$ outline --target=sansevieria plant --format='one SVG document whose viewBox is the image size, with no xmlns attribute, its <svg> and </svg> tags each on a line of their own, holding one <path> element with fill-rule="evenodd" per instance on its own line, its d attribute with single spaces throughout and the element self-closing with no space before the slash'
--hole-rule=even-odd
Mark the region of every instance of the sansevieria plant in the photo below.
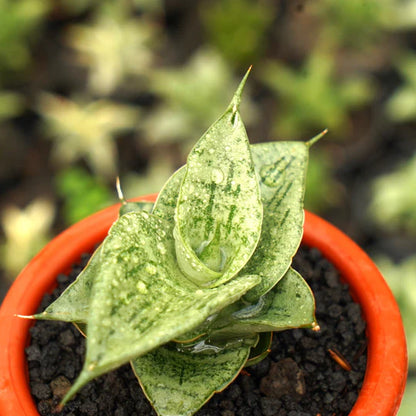
<svg viewBox="0 0 416 416">
<path fill-rule="evenodd" d="M 144 392 L 159 415 L 192 415 L 216 392 L 223 390 L 238 374 L 243 367 L 259 361 L 267 355 L 272 332 L 298 327 L 318 328 L 314 313 L 315 307 L 313 294 L 304 280 L 291 266 L 292 258 L 300 245 L 303 228 L 303 200 L 309 147 L 317 138 L 305 142 L 272 142 L 250 145 L 238 110 L 247 72 L 225 112 L 203 135 L 190 152 L 185 166 L 174 173 L 161 190 L 155 204 L 126 203 L 121 207 L 120 216 L 75 282 L 53 304 L 34 318 L 74 322 L 86 335 L 87 349 L 84 366 L 78 378 L 63 400 L 63 405 L 84 385 L 97 376 L 130 362 Z"/>
</svg>

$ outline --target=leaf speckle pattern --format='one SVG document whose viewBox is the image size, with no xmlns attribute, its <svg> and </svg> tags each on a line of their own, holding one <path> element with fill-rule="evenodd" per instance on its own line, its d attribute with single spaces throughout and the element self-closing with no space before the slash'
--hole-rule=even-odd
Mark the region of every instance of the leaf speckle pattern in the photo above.
<svg viewBox="0 0 416 416">
<path fill-rule="evenodd" d="M 155 204 L 123 202 L 119 218 L 112 226 L 107 236 L 77 279 L 58 299 L 35 318 L 72 321 L 85 330 L 87 337 L 87 350 L 83 369 L 64 399 L 64 404 L 88 381 L 129 361 L 143 389 L 159 416 L 191 416 L 215 393 L 225 388 L 246 364 L 263 358 L 267 353 L 271 332 L 297 327 L 316 327 L 314 298 L 303 278 L 291 267 L 292 258 L 301 242 L 303 226 L 303 199 L 309 145 L 299 142 L 273 142 L 250 145 L 239 111 L 239 104 L 247 73 L 226 110 L 198 141 L 188 156 L 187 163 L 170 177 L 160 192 Z"/>
</svg>

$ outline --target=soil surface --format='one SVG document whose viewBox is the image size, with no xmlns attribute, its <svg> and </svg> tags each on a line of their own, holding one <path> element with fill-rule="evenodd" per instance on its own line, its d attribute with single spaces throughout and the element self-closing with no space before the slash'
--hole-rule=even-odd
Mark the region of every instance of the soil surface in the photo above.
<svg viewBox="0 0 416 416">
<path fill-rule="evenodd" d="M 365 323 L 362 319 L 359 305 L 354 302 L 348 292 L 348 286 L 340 282 L 339 275 L 332 265 L 322 258 L 318 250 L 302 248 L 294 260 L 294 266 L 308 281 L 316 297 L 317 310 L 316 315 L 321 329 L 318 333 L 308 329 L 296 329 L 275 334 L 270 355 L 257 365 L 248 368 L 223 392 L 215 395 L 196 415 L 203 416 L 332 416 L 348 415 L 357 398 L 364 376 L 366 365 L 366 348 Z M 37 321 L 31 330 L 31 344 L 27 349 L 27 355 L 32 395 L 42 416 L 62 415 L 71 416 L 147 416 L 155 414 L 143 393 L 128 364 L 95 380 L 84 387 L 62 411 L 57 412 L 55 408 L 81 369 L 85 348 L 84 339 L 72 324 L 57 322 Z M 52 295 L 46 295 L 41 306 L 41 310 L 54 300 L 77 275 L 88 258 L 84 258 L 81 265 L 76 265 L 69 276 L 60 275 L 57 280 L 59 285 Z"/>
</svg>

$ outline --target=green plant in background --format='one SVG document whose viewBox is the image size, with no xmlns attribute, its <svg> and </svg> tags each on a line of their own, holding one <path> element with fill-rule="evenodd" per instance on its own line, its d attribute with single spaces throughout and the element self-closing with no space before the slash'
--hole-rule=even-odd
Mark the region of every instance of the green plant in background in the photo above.
<svg viewBox="0 0 416 416">
<path fill-rule="evenodd" d="M 163 11 L 163 0 L 132 0 L 132 3 L 138 8 L 143 11 L 148 12 L 155 12 L 159 13 Z"/>
<path fill-rule="evenodd" d="M 348 0 L 348 2 L 328 0 L 321 0 L 313 4 L 314 10 L 321 19 L 322 36 L 331 42 L 339 48 L 344 46 L 362 49 L 377 44 L 385 33 L 383 30 L 388 20 L 392 18 L 392 13 L 395 8 L 391 6 L 394 0 Z"/>
<path fill-rule="evenodd" d="M 157 70 L 152 75 L 151 89 L 161 98 L 162 102 L 144 121 L 145 138 L 151 143 L 182 142 L 187 152 L 190 141 L 197 137 L 200 131 L 204 131 L 211 122 L 226 104 L 228 98 L 232 92 L 234 85 L 232 73 L 226 62 L 215 51 L 203 49 L 195 53 L 190 61 L 184 66 L 180 68 Z M 256 117 L 253 107 L 248 103 L 242 111 L 248 115 L 248 124 Z"/>
<path fill-rule="evenodd" d="M 58 174 L 55 182 L 58 195 L 63 199 L 63 216 L 68 226 L 115 202 L 115 199 L 112 192 L 110 192 L 106 185 L 97 178 L 88 173 L 85 169 L 78 167 L 74 167 L 61 170 Z"/>
<path fill-rule="evenodd" d="M 52 202 L 48 200 L 39 198 L 30 203 L 27 207 L 21 209 L 15 206 L 8 206 L 1 215 L 1 222 L 5 237 L 0 247 L 0 251 L 2 263 L 7 275 L 12 280 L 28 262 L 49 240 L 55 211 Z"/>
<path fill-rule="evenodd" d="M 393 172 L 377 177 L 374 182 L 373 187 L 372 198 L 369 207 L 370 217 L 377 223 L 383 227 L 390 230 L 399 230 L 412 234 L 416 234 L 416 194 L 413 190 L 416 182 L 416 154 L 410 160 L 400 166 Z"/>
<path fill-rule="evenodd" d="M 335 136 L 342 137 L 348 132 L 349 112 L 368 102 L 372 95 L 372 88 L 368 78 L 351 75 L 344 79 L 337 75 L 334 60 L 330 52 L 321 47 L 317 47 L 307 58 L 302 67 L 298 69 L 293 69 L 278 61 L 270 61 L 265 64 L 261 76 L 262 80 L 276 96 L 279 104 L 275 127 L 275 133 L 279 136 L 293 137 L 307 133 L 312 129 L 322 128 L 324 124 Z"/>
<path fill-rule="evenodd" d="M 264 52 L 267 46 L 266 37 L 267 32 L 276 15 L 276 5 L 273 1 L 264 0 L 259 2 L 255 2 L 248 0 L 226 0 L 222 1 L 209 2 L 203 5 L 201 12 L 202 21 L 207 35 L 208 42 L 218 50 L 222 55 L 232 66 L 239 65 L 245 66 L 249 64 L 253 64 Z"/>
<path fill-rule="evenodd" d="M 404 81 L 402 85 L 396 90 L 386 103 L 386 110 L 388 115 L 393 121 L 400 122 L 414 120 L 416 116 L 416 55 L 408 53 L 397 59 L 397 67 L 401 74 Z"/>
<path fill-rule="evenodd" d="M 14 117 L 18 115 L 23 111 L 24 105 L 22 96 L 13 92 L 9 91 L 1 90 L 0 88 L 0 123 L 10 118 Z"/>
<path fill-rule="evenodd" d="M 315 213 L 325 212 L 326 209 L 336 206 L 339 202 L 341 197 L 340 185 L 335 179 L 333 173 L 334 167 L 329 154 L 322 150 L 314 149 L 310 154 L 308 164 L 308 173 L 306 181 L 305 203 L 305 208 Z"/>
<path fill-rule="evenodd" d="M 174 173 L 164 186 L 151 213 L 137 209 L 123 214 L 112 226 L 107 237 L 78 278 L 61 297 L 35 318 L 74 321 L 87 331 L 87 350 L 84 368 L 65 398 L 65 403 L 86 383 L 99 375 L 130 361 L 144 391 L 159 415 L 190 415 L 197 411 L 214 393 L 226 387 L 248 362 L 264 358 L 269 347 L 270 331 L 299 327 L 316 327 L 313 295 L 303 278 L 289 266 L 301 240 L 303 220 L 303 197 L 309 146 L 314 142 L 272 142 L 250 146 L 239 111 L 240 98 L 245 77 L 225 113 L 207 130 L 190 152 L 186 166 Z"/>
<path fill-rule="evenodd" d="M 70 14 L 70 15 L 82 13 L 86 10 L 99 8 L 101 6 L 104 6 L 105 8 L 108 1 L 98 0 L 57 0 L 61 6 L 62 6 L 66 13 Z M 134 6 L 136 8 L 140 11 L 148 12 L 155 13 L 153 12 L 160 13 L 163 9 L 162 4 L 162 0 L 118 0 L 117 4 L 123 3 L 126 5 Z"/>
<path fill-rule="evenodd" d="M 399 410 L 397 414 L 399 416 L 411 416 L 414 414 L 414 410 L 416 405 L 416 379 L 412 377 L 407 380 L 406 386 L 405 393 Z"/>
<path fill-rule="evenodd" d="M 397 264 L 384 255 L 375 259 L 376 263 L 392 290 L 399 305 L 406 333 L 409 361 L 409 368 L 416 371 L 416 327 L 415 323 L 416 313 L 416 256 L 409 257 Z"/>
<path fill-rule="evenodd" d="M 144 15 L 134 16 L 132 8 L 127 2 L 106 2 L 97 10 L 97 15 L 93 21 L 83 25 L 72 25 L 69 29 L 68 43 L 77 51 L 79 62 L 88 69 L 89 81 L 89 86 L 92 92 L 104 95 L 112 93 L 115 89 L 128 81 L 129 89 L 144 77 L 147 78 L 152 68 L 154 57 L 156 33 L 156 25 Z"/>
<path fill-rule="evenodd" d="M 112 180 L 117 176 L 117 150 L 115 142 L 115 135 L 124 131 L 136 129 L 139 114 L 138 109 L 128 105 L 119 104 L 113 101 L 99 100 L 91 102 L 79 100 L 73 101 L 66 98 L 44 93 L 39 99 L 38 110 L 44 121 L 43 125 L 47 134 L 53 141 L 53 156 L 57 162 L 68 164 L 80 159 L 85 159 L 94 173 L 102 178 L 108 178 Z"/>
<path fill-rule="evenodd" d="M 0 0 L 0 73 L 7 72 L 9 76 L 25 69 L 30 62 L 30 43 L 36 35 L 39 29 L 44 23 L 45 17 L 51 7 L 51 3 L 47 0 Z"/>
<path fill-rule="evenodd" d="M 65 13 L 66 14 L 71 15 L 75 15 L 83 12 L 92 8 L 98 4 L 100 2 L 97 0 L 57 0 L 55 4 L 58 4 L 60 8 L 62 8 Z"/>
</svg>

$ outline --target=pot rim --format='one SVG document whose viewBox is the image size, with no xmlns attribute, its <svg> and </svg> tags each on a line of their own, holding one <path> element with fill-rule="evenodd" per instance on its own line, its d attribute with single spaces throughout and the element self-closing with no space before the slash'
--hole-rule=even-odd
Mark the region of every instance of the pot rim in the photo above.
<svg viewBox="0 0 416 416">
<path fill-rule="evenodd" d="M 345 234 L 334 226 L 316 215 L 305 211 L 305 219 L 303 243 L 308 246 L 318 248 L 321 252 L 340 272 L 345 281 L 349 284 L 351 293 L 356 301 L 360 304 L 364 318 L 367 324 L 367 366 L 363 384 L 357 400 L 351 411 L 349 416 L 381 416 L 396 415 L 400 406 L 406 384 L 408 367 L 408 360 L 405 334 L 399 308 L 389 287 L 377 267 L 365 252 Z"/>
<path fill-rule="evenodd" d="M 407 376 L 407 352 L 404 330 L 398 306 L 386 282 L 370 258 L 345 234 L 321 218 L 305 210 L 304 233 L 302 243 L 311 247 L 316 247 L 341 273 L 355 298 L 361 305 L 364 317 L 367 322 L 368 350 L 367 368 L 362 388 L 350 416 L 388 416 L 397 414 L 403 394 Z M 40 251 L 19 274 L 2 303 L 0 313 L 0 415 L 40 416 L 31 396 L 27 378 L 26 358 L 24 350 L 27 345 L 27 333 L 32 323 L 30 320 L 17 318 L 16 314 L 27 315 L 33 314 L 38 306 L 45 292 L 50 291 L 57 274 L 69 272 L 73 263 L 77 261 L 83 253 L 92 251 L 98 242 L 104 239 L 111 225 L 117 217 L 120 204 L 116 204 L 97 213 L 75 224 L 57 236 Z M 155 201 L 157 194 L 140 197 L 140 201 Z M 33 297 L 26 297 L 29 286 Z"/>
</svg>

